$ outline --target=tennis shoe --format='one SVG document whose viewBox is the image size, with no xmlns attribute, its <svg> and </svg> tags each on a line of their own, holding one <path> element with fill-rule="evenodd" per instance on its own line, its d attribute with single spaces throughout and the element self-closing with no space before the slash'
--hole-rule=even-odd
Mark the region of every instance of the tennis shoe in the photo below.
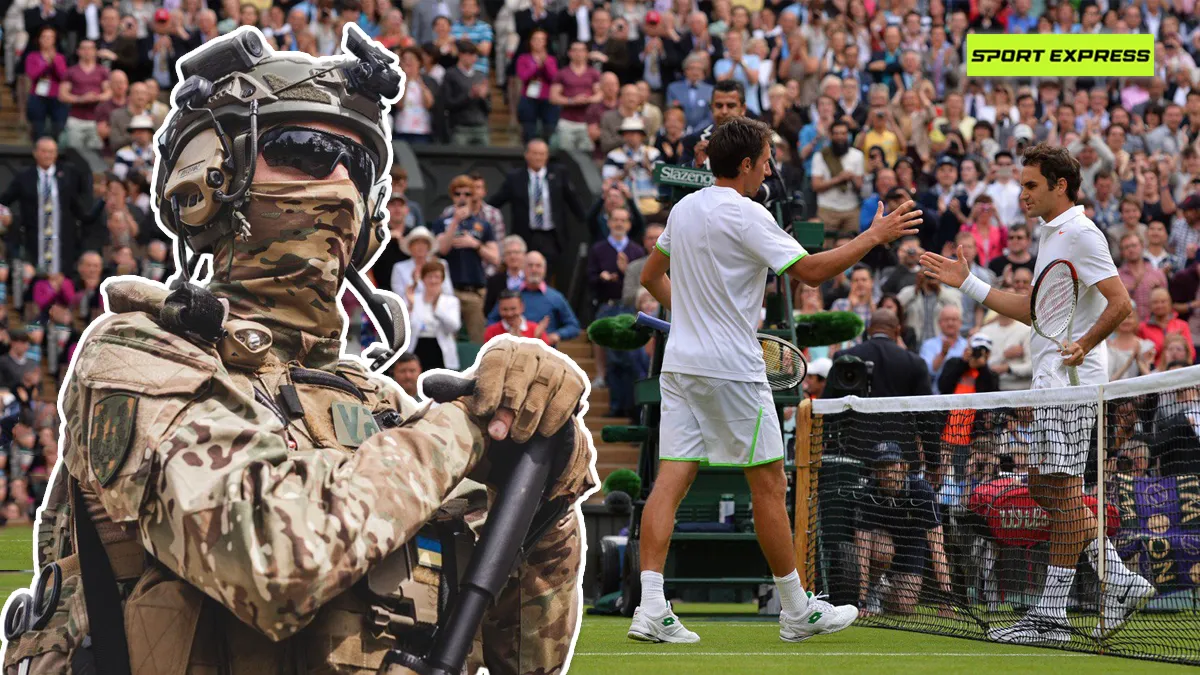
<svg viewBox="0 0 1200 675">
<path fill-rule="evenodd" d="M 1144 606 L 1156 593 L 1154 586 L 1140 575 L 1131 573 L 1119 582 L 1108 584 L 1103 603 L 1104 620 L 1102 629 L 1099 623 L 1093 631 L 1093 638 L 1098 640 L 1110 638 L 1123 628 L 1130 617 Z"/>
<path fill-rule="evenodd" d="M 1012 644 L 1027 645 L 1062 644 L 1070 641 L 1070 627 L 1065 618 L 1060 618 L 1041 615 L 1030 612 L 1010 626 L 990 630 L 987 634 L 987 638 L 992 641 Z"/>
<path fill-rule="evenodd" d="M 652 617 L 642 611 L 640 607 L 636 608 L 632 624 L 627 635 L 631 639 L 638 641 L 660 643 L 695 643 L 700 641 L 700 637 L 695 633 L 685 628 L 679 619 L 673 612 L 669 603 L 667 603 L 667 610 L 662 616 Z"/>
<path fill-rule="evenodd" d="M 805 610 L 799 617 L 793 618 L 783 611 L 780 616 L 780 637 L 785 642 L 802 642 L 816 635 L 836 633 L 850 626 L 859 616 L 858 609 L 852 605 L 835 606 L 824 600 L 825 595 L 818 595 L 808 592 L 809 601 Z"/>
</svg>

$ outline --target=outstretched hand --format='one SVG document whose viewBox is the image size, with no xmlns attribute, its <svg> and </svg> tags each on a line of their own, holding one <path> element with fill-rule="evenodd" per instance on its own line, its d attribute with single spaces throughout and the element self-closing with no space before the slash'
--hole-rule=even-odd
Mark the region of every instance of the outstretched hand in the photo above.
<svg viewBox="0 0 1200 675">
<path fill-rule="evenodd" d="M 960 288 L 969 275 L 970 271 L 961 246 L 957 250 L 957 260 L 953 260 L 931 252 L 926 252 L 921 256 L 920 261 L 924 274 L 954 288 Z"/>
<path fill-rule="evenodd" d="M 920 209 L 913 210 L 914 204 L 913 200 L 908 200 L 885 216 L 883 212 L 884 208 L 883 201 L 879 202 L 876 214 L 868 231 L 875 233 L 882 239 L 881 243 L 889 243 L 905 236 L 918 234 L 917 224 L 923 215 Z"/>
</svg>

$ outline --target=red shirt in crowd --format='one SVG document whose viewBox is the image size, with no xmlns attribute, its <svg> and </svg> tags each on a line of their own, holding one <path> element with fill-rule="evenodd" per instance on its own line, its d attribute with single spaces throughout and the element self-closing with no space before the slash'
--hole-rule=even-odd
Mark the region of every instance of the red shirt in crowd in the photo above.
<svg viewBox="0 0 1200 675">
<path fill-rule="evenodd" d="M 539 325 L 522 319 L 519 335 L 523 337 L 534 338 L 540 338 L 545 342 L 549 343 L 546 338 L 546 331 Z M 504 334 L 512 334 L 513 332 L 510 328 L 503 320 L 488 326 L 485 331 L 484 338 L 485 343 L 497 336 Z"/>
<path fill-rule="evenodd" d="M 1179 334 L 1184 336 L 1189 350 L 1189 357 L 1194 363 L 1196 355 L 1190 328 L 1187 322 L 1179 318 L 1177 314 L 1173 313 L 1165 326 L 1159 325 L 1153 317 L 1148 318 L 1140 324 L 1137 333 L 1138 338 L 1148 339 L 1153 342 L 1157 354 L 1161 354 L 1164 346 L 1165 336 L 1169 334 Z"/>
</svg>

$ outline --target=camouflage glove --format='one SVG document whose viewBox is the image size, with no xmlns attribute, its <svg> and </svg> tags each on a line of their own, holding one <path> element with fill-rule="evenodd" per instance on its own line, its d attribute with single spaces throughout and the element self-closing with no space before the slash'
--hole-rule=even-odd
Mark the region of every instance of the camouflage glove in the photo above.
<svg viewBox="0 0 1200 675">
<path fill-rule="evenodd" d="M 487 429 L 493 439 L 500 440 L 511 434 L 511 438 L 518 443 L 527 442 L 536 432 L 548 437 L 558 432 L 576 412 L 585 391 L 586 381 L 577 368 L 566 356 L 541 344 L 510 339 L 498 340 L 484 352 L 475 374 L 476 385 L 474 394 L 464 399 L 470 413 L 488 424 Z"/>
</svg>

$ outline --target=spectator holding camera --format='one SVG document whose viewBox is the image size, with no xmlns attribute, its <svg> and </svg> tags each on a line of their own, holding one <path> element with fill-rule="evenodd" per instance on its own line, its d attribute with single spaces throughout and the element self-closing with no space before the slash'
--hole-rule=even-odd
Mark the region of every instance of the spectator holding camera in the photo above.
<svg viewBox="0 0 1200 675">
<path fill-rule="evenodd" d="M 937 378 L 938 391 L 942 394 L 986 393 L 999 390 L 999 383 L 995 373 L 989 368 L 989 360 L 992 354 L 992 340 L 987 334 L 977 333 L 967 342 L 968 346 L 957 356 L 950 356 L 945 359 Z"/>
</svg>

